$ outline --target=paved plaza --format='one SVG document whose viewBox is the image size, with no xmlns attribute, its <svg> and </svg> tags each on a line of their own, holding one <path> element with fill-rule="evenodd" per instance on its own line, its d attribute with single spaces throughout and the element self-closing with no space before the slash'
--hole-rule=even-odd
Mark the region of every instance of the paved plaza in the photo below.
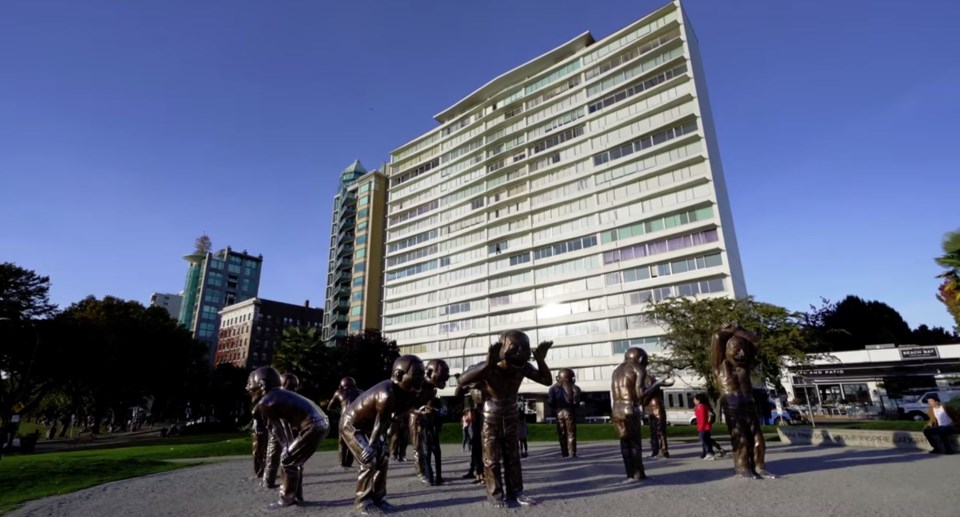
<svg viewBox="0 0 960 517">
<path fill-rule="evenodd" d="M 767 465 L 780 479 L 751 481 L 733 478 L 732 460 L 700 461 L 698 443 L 672 444 L 673 458 L 646 461 L 647 482 L 625 484 L 618 443 L 610 442 L 580 443 L 580 459 L 561 460 L 557 444 L 538 443 L 530 446 L 530 457 L 522 461 L 526 493 L 539 501 L 535 507 L 498 510 L 485 505 L 483 487 L 459 478 L 468 468 L 468 455 L 455 445 L 444 445 L 444 472 L 449 483 L 440 487 L 429 487 L 417 482 L 412 463 L 391 463 L 387 498 L 398 510 L 392 515 L 471 517 L 503 514 L 534 517 L 581 516 L 668 516 L 672 517 L 758 515 L 797 516 L 894 516 L 957 517 L 960 506 L 960 456 L 935 456 L 922 452 L 881 449 L 832 448 L 770 444 Z M 318 452 L 305 467 L 304 494 L 308 505 L 270 512 L 263 509 L 276 493 L 258 487 L 252 477 L 250 459 L 231 458 L 176 471 L 111 483 L 70 494 L 33 501 L 12 514 L 19 516 L 155 516 L 348 515 L 352 510 L 356 473 L 335 468 L 335 452 Z"/>
</svg>

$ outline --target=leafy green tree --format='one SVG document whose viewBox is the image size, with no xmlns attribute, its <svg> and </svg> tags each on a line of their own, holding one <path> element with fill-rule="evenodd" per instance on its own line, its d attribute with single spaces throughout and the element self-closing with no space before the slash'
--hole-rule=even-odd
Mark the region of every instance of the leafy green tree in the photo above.
<svg viewBox="0 0 960 517">
<path fill-rule="evenodd" d="M 946 233 L 942 242 L 943 255 L 935 258 L 936 263 L 946 270 L 939 276 L 943 281 L 938 290 L 937 299 L 942 302 L 953 317 L 956 325 L 955 332 L 960 333 L 960 230 Z"/>
<path fill-rule="evenodd" d="M 816 329 L 821 347 L 818 351 L 825 352 L 843 351 L 861 349 L 867 345 L 889 343 L 912 343 L 913 334 L 908 324 L 896 310 L 884 303 L 877 301 L 866 301 L 856 296 L 849 295 L 838 303 L 832 303 L 824 299 L 820 308 L 814 308 L 810 316 L 811 326 Z"/>
<path fill-rule="evenodd" d="M 912 343 L 919 345 L 935 345 L 955 343 L 960 343 L 960 337 L 956 333 L 952 333 L 941 327 L 936 327 L 930 328 L 926 325 L 921 324 L 918 328 L 913 331 Z"/>
<path fill-rule="evenodd" d="M 34 271 L 23 268 L 8 262 L 0 263 L 0 318 L 7 318 L 13 320 L 21 320 L 45 318 L 54 314 L 57 306 L 50 302 L 49 297 L 50 281 L 49 277 L 37 275 Z"/>
<path fill-rule="evenodd" d="M 340 358 L 339 370 L 342 376 L 352 376 L 356 381 L 358 386 L 364 389 L 368 389 L 377 383 L 390 377 L 391 369 L 394 362 L 400 355 L 399 349 L 395 341 L 385 339 L 380 331 L 368 329 L 360 333 L 348 335 L 337 348 Z"/>
<path fill-rule="evenodd" d="M 810 361 L 806 354 L 813 349 L 812 343 L 813 337 L 804 324 L 804 315 L 775 305 L 756 301 L 752 298 L 733 299 L 729 298 L 670 298 L 654 305 L 652 315 L 666 331 L 661 342 L 663 353 L 651 355 L 652 368 L 662 375 L 671 375 L 678 371 L 691 372 L 705 379 L 710 396 L 715 398 L 719 392 L 713 378 L 710 357 L 710 344 L 713 337 L 723 326 L 735 322 L 759 335 L 761 342 L 756 375 L 775 384 L 778 389 L 782 389 L 779 378 L 785 360 L 800 364 Z"/>
<path fill-rule="evenodd" d="M 329 397 L 339 379 L 334 380 L 339 366 L 339 359 L 334 350 L 325 346 L 317 329 L 313 327 L 290 327 L 284 329 L 282 338 L 273 356 L 272 366 L 282 373 L 295 373 L 301 381 L 300 393 L 314 400 L 320 400 Z"/>
<path fill-rule="evenodd" d="M 41 343 L 50 323 L 45 319 L 55 314 L 56 306 L 49 301 L 50 277 L 41 276 L 32 271 L 4 261 L 0 266 L 0 345 L 0 390 L 0 422 L 9 422 L 15 407 L 21 412 L 27 411 L 34 407 L 49 389 L 44 381 L 44 374 L 38 364 Z"/>
</svg>

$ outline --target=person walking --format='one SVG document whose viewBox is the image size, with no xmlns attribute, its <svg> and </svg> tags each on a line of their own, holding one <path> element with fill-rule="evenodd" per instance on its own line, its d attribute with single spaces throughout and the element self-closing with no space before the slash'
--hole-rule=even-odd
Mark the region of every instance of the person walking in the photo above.
<svg viewBox="0 0 960 517">
<path fill-rule="evenodd" d="M 472 412 L 468 409 L 464 409 L 461 420 L 462 428 L 462 451 L 467 451 L 471 446 L 471 434 L 470 430 L 472 421 Z"/>
<path fill-rule="evenodd" d="M 712 426 L 710 416 L 711 411 L 707 397 L 703 394 L 697 394 L 695 397 L 695 408 L 696 424 L 702 447 L 701 459 L 712 461 L 716 459 L 713 453 L 713 444 L 716 443 L 712 440 L 711 433 Z"/>
</svg>

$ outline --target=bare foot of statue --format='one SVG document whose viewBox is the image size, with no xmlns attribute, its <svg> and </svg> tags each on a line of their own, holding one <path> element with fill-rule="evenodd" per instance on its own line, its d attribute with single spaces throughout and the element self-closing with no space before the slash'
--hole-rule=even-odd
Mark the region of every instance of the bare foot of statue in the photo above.
<svg viewBox="0 0 960 517">
<path fill-rule="evenodd" d="M 778 477 L 777 476 L 764 469 L 758 469 L 757 472 L 758 473 L 760 477 L 768 479 L 775 479 Z"/>
<path fill-rule="evenodd" d="M 267 505 L 266 509 L 272 511 L 291 506 L 293 506 L 297 503 L 292 502 L 288 503 L 284 503 L 281 499 L 280 501 L 276 501 L 272 502 Z"/>
<path fill-rule="evenodd" d="M 396 511 L 396 507 L 392 504 L 385 500 L 381 500 L 380 502 L 376 504 L 379 509 L 383 512 L 391 512 Z"/>
<path fill-rule="evenodd" d="M 360 507 L 355 510 L 354 515 L 365 516 L 376 516 L 383 515 L 383 511 L 373 503 L 366 503 Z"/>
<path fill-rule="evenodd" d="M 501 498 L 492 496 L 488 496 L 487 501 L 490 506 L 496 508 L 506 508 L 505 502 Z"/>
<path fill-rule="evenodd" d="M 522 494 L 517 494 L 515 497 L 515 501 L 522 506 L 532 506 L 536 504 L 536 502 L 533 498 L 526 496 Z"/>
<path fill-rule="evenodd" d="M 735 477 L 741 479 L 762 479 L 758 475 L 746 469 L 735 469 Z"/>
</svg>

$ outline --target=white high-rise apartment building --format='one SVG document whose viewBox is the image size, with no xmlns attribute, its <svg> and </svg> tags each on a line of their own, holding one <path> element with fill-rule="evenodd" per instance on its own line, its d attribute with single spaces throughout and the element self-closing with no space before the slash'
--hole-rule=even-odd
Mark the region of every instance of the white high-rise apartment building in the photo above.
<svg viewBox="0 0 960 517">
<path fill-rule="evenodd" d="M 608 392 L 612 372 L 629 346 L 640 346 L 656 354 L 663 331 L 647 316 L 652 302 L 673 296 L 746 296 L 746 290 L 695 35 L 676 0 L 598 42 L 588 32 L 494 79 L 435 117 L 440 125 L 391 153 L 384 287 L 383 330 L 406 353 L 447 360 L 453 372 L 485 359 L 486 349 L 502 331 L 516 327 L 527 332 L 534 346 L 545 339 L 555 341 L 546 361 L 552 369 L 571 367 L 585 392 Z M 547 388 L 525 381 L 520 393 L 543 394 Z"/>
</svg>

